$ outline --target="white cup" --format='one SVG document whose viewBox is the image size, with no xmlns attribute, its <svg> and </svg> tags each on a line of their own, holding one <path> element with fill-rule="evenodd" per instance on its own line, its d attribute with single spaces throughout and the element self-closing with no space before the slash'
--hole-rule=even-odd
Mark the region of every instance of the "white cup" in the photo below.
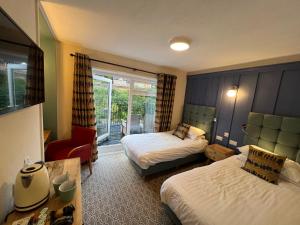
<svg viewBox="0 0 300 225">
<path fill-rule="evenodd" d="M 74 180 L 70 180 L 66 181 L 59 186 L 59 193 L 60 199 L 64 202 L 68 202 L 72 200 L 74 196 L 76 188 L 76 181 Z"/>
<path fill-rule="evenodd" d="M 59 186 L 63 183 L 69 179 L 69 177 L 68 173 L 65 173 L 65 174 L 58 176 L 55 177 L 52 182 L 53 184 L 53 185 L 56 195 L 59 195 Z"/>
</svg>

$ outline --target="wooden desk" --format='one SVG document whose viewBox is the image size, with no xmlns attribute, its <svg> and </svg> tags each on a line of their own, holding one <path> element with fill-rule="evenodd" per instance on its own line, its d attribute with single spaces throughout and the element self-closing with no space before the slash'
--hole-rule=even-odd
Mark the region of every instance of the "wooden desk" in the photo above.
<svg viewBox="0 0 300 225">
<path fill-rule="evenodd" d="M 80 158 L 75 158 L 71 159 L 49 162 L 45 163 L 48 169 L 50 180 L 51 185 L 50 190 L 50 199 L 43 205 L 35 210 L 26 213 L 14 212 L 13 214 L 9 215 L 7 223 L 4 225 L 11 225 L 13 221 L 26 217 L 34 212 L 39 213 L 42 208 L 49 207 L 48 212 L 52 210 L 56 210 L 65 206 L 72 204 L 75 206 L 75 210 L 73 214 L 74 220 L 73 225 L 82 225 L 82 213 L 81 190 L 81 169 Z M 55 195 L 52 183 L 53 177 L 69 172 L 70 179 L 76 179 L 76 190 L 75 195 L 73 200 L 67 203 L 64 203 L 60 201 L 59 197 Z M 50 224 L 48 221 L 47 225 Z"/>
<path fill-rule="evenodd" d="M 50 140 L 51 130 L 44 130 L 43 134 L 44 136 L 44 144 L 47 144 Z"/>
</svg>

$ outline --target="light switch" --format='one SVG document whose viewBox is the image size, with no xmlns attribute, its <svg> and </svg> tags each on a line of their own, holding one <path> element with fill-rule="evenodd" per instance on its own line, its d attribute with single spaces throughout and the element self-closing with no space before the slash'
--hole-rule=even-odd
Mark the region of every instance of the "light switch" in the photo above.
<svg viewBox="0 0 300 225">
<path fill-rule="evenodd" d="M 217 134 L 216 138 L 217 140 L 222 141 L 223 139 L 223 137 L 222 136 L 218 136 Z"/>
<path fill-rule="evenodd" d="M 233 140 L 229 140 L 229 144 L 233 146 L 237 146 L 237 142 Z"/>
<path fill-rule="evenodd" d="M 229 137 L 229 133 L 228 132 L 224 132 L 224 137 Z"/>
</svg>

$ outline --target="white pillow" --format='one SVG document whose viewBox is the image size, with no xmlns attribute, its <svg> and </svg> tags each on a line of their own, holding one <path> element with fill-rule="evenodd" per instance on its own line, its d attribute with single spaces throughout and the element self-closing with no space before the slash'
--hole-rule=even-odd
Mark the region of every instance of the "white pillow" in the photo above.
<svg viewBox="0 0 300 225">
<path fill-rule="evenodd" d="M 245 155 L 241 154 L 239 154 L 238 156 L 237 154 L 237 159 L 241 161 L 240 164 L 241 162 L 240 167 L 244 167 L 245 164 L 247 160 L 247 157 Z"/>
<path fill-rule="evenodd" d="M 199 128 L 193 127 L 195 126 L 190 126 L 187 136 L 188 137 L 193 140 L 196 140 L 200 138 L 205 134 L 205 131 Z"/>
<path fill-rule="evenodd" d="M 199 140 L 205 140 L 206 139 L 205 135 L 200 135 L 202 136 L 194 137 L 191 138 L 187 136 L 187 138 L 188 138 L 194 141 Z"/>
<path fill-rule="evenodd" d="M 298 186 L 300 186 L 300 164 L 294 161 L 287 159 L 286 160 L 280 174 L 280 178 L 281 178 L 294 184 Z"/>
<path fill-rule="evenodd" d="M 280 178 L 285 180 L 296 185 L 300 187 L 300 164 L 294 161 L 287 159 L 286 160 L 280 174 Z M 243 167 L 244 166 L 248 156 L 249 150 L 249 145 L 245 145 L 245 146 L 238 147 L 238 149 L 241 153 L 238 157 L 238 158 L 241 162 L 241 166 Z M 264 149 L 254 145 L 255 147 L 265 151 Z"/>
<path fill-rule="evenodd" d="M 241 153 L 243 155 L 247 158 L 248 157 L 249 149 L 249 145 L 244 145 L 246 146 L 242 146 L 237 148 Z M 251 145 L 258 149 L 263 151 L 270 152 L 262 148 L 255 145 Z"/>
<path fill-rule="evenodd" d="M 202 136 L 199 136 L 197 140 L 200 139 L 206 139 L 205 135 L 200 135 Z"/>
<path fill-rule="evenodd" d="M 248 157 L 249 149 L 249 145 L 244 145 L 246 146 L 237 147 L 237 148 L 241 153 L 241 154 L 247 158 Z"/>
</svg>

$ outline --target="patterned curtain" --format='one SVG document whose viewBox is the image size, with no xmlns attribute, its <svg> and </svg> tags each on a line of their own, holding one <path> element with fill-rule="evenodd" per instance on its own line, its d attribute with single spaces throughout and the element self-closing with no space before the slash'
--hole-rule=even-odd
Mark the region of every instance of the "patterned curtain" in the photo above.
<svg viewBox="0 0 300 225">
<path fill-rule="evenodd" d="M 155 125 L 155 129 L 157 133 L 158 132 L 166 131 L 170 130 L 172 115 L 174 101 L 175 91 L 176 81 L 177 77 L 172 75 L 162 74 L 158 74 L 157 87 L 156 109 Z"/>
<path fill-rule="evenodd" d="M 37 48 L 33 47 L 32 46 L 29 50 L 28 59 L 27 69 L 26 84 L 25 105 L 31 105 L 40 103 L 45 101 L 44 90 L 44 58 L 43 51 Z"/>
<path fill-rule="evenodd" d="M 72 121 L 72 125 L 87 127 L 91 128 L 96 129 L 96 119 L 94 103 L 93 81 L 91 65 L 90 59 L 87 55 L 76 53 L 75 55 L 74 70 L 73 93 Z M 98 153 L 97 149 L 96 140 L 95 140 L 92 153 L 92 160 L 95 161 L 98 159 Z"/>
</svg>

